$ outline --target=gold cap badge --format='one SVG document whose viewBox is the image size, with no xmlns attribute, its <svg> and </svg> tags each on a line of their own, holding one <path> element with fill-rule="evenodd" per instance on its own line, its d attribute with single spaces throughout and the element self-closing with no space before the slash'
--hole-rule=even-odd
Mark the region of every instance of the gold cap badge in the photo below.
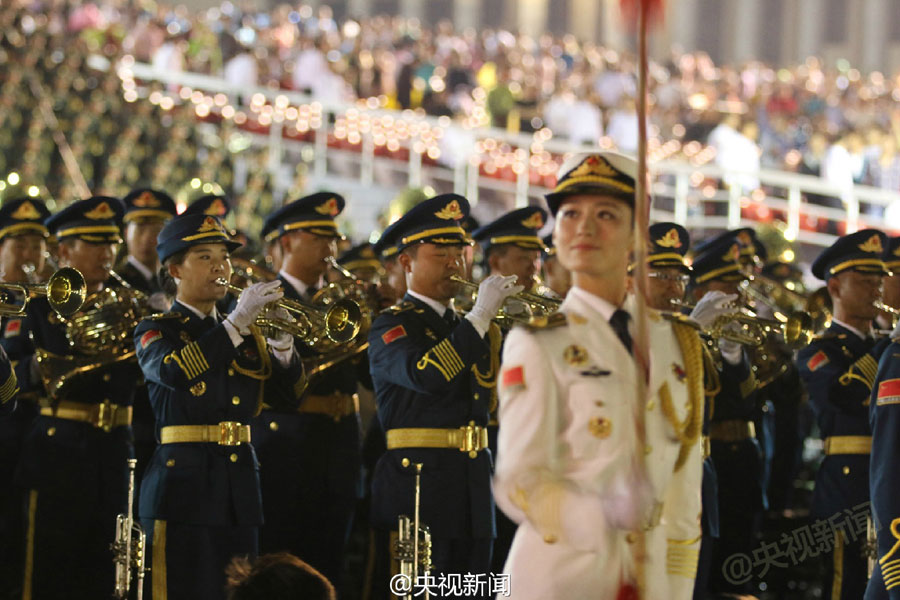
<svg viewBox="0 0 900 600">
<path fill-rule="evenodd" d="M 338 203 L 336 198 L 333 197 L 314 208 L 317 212 L 324 215 L 329 215 L 333 217 L 339 214 L 339 208 Z"/>
<path fill-rule="evenodd" d="M 114 219 L 116 215 L 115 211 L 111 208 L 107 202 L 103 201 L 90 211 L 84 213 L 84 216 L 93 220 L 110 219 Z"/>
<path fill-rule="evenodd" d="M 457 200 L 453 200 L 446 205 L 443 209 L 435 213 L 435 216 L 441 219 L 452 220 L 458 220 L 463 218 L 463 215 Z"/>
<path fill-rule="evenodd" d="M 160 206 L 160 203 L 154 195 L 149 191 L 144 191 L 133 201 L 133 205 L 137 207 L 156 207 Z"/>
<path fill-rule="evenodd" d="M 18 220 L 32 220 L 41 218 L 41 214 L 37 209 L 29 200 L 21 204 L 11 215 L 12 218 Z"/>
<path fill-rule="evenodd" d="M 667 248 L 680 248 L 682 245 L 678 232 L 675 228 L 673 228 L 660 238 L 656 240 L 656 245 Z"/>
<path fill-rule="evenodd" d="M 522 225 L 528 228 L 536 230 L 540 229 L 544 226 L 544 222 L 542 216 L 540 212 L 536 212 L 526 219 L 520 222 Z"/>
<path fill-rule="evenodd" d="M 859 249 L 865 252 L 870 252 L 879 254 L 883 253 L 883 249 L 881 239 L 878 235 L 872 235 L 867 241 L 863 243 L 858 245 Z"/>
</svg>

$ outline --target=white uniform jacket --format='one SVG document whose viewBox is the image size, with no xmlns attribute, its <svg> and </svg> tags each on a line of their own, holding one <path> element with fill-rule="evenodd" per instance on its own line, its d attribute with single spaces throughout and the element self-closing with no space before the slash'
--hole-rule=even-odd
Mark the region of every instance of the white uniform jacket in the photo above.
<svg viewBox="0 0 900 600">
<path fill-rule="evenodd" d="M 691 598 L 699 551 L 702 466 L 701 446 L 698 442 L 702 425 L 703 395 L 701 346 L 695 329 L 650 315 L 649 385 L 645 401 L 637 400 L 636 363 L 597 308 L 599 300 L 576 287 L 560 306 L 567 320 L 560 326 L 537 329 L 515 328 L 506 340 L 499 383 L 500 411 L 499 456 L 494 482 L 495 502 L 519 525 L 504 571 L 509 575 L 512 599 L 614 600 L 621 584 L 643 581 L 646 600 Z M 643 410 L 646 435 L 643 447 L 638 443 L 635 414 Z M 646 560 L 637 563 L 634 557 L 643 535 Z M 630 297 L 624 308 L 634 316 L 634 301 Z"/>
</svg>

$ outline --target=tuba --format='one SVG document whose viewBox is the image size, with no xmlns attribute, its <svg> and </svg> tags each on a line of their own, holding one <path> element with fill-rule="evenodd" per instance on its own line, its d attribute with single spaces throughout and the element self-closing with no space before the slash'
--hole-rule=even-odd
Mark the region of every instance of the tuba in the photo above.
<svg viewBox="0 0 900 600">
<path fill-rule="evenodd" d="M 133 340 L 134 329 L 140 321 L 151 313 L 146 295 L 130 287 L 117 288 L 105 287 L 86 298 L 81 310 L 70 316 L 51 317 L 51 322 L 62 322 L 65 326 L 65 334 L 72 353 L 64 355 L 55 354 L 42 348 L 37 349 L 35 354 L 39 372 L 49 395 L 54 398 L 61 396 L 76 376 L 95 372 L 123 362 L 135 362 L 136 352 Z"/>
<path fill-rule="evenodd" d="M 415 596 L 423 595 L 427 599 L 429 595 L 429 586 L 424 586 L 424 594 L 414 593 L 419 577 L 428 573 L 432 569 L 431 555 L 432 545 L 430 532 L 427 526 L 421 523 L 419 514 L 420 504 L 421 485 L 420 480 L 423 463 L 415 463 L 416 475 L 415 484 L 414 515 L 412 521 L 407 515 L 399 515 L 398 520 L 398 536 L 394 546 L 394 557 L 399 563 L 399 572 L 409 584 L 408 593 L 403 596 L 404 600 L 411 600 Z M 411 462 L 405 457 L 402 461 L 403 467 L 409 467 Z"/>
<path fill-rule="evenodd" d="M 116 537 L 110 548 L 113 553 L 113 559 L 115 567 L 115 584 L 114 597 L 120 600 L 128 600 L 133 579 L 135 579 L 136 592 L 135 596 L 137 600 L 142 600 L 144 576 L 147 570 L 145 553 L 146 543 L 146 535 L 141 525 L 133 519 L 133 506 L 135 487 L 135 475 L 136 459 L 128 459 L 129 481 L 126 513 L 118 515 L 116 521 Z"/>
</svg>

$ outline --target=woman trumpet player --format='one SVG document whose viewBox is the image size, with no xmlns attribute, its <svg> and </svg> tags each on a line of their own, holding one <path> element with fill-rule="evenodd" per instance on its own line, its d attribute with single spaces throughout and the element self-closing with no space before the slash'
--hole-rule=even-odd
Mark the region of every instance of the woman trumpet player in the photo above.
<svg viewBox="0 0 900 600">
<path fill-rule="evenodd" d="M 216 310 L 216 304 L 227 292 L 218 280 L 231 277 L 229 253 L 238 247 L 215 216 L 198 215 L 177 216 L 163 228 L 157 244 L 163 281 L 176 298 L 169 312 L 140 322 L 134 336 L 138 359 L 148 384 L 150 399 L 157 421 L 160 442 L 147 468 L 141 488 L 140 517 L 149 542 L 151 598 L 224 598 L 225 567 L 234 555 L 256 555 L 262 513 L 257 460 L 250 439 L 249 421 L 263 403 L 295 408 L 306 385 L 303 369 L 290 335 L 281 332 L 276 339 L 265 339 L 252 323 L 268 304 L 281 300 L 280 282 L 256 283 L 243 290 L 234 310 L 223 320 Z"/>
</svg>

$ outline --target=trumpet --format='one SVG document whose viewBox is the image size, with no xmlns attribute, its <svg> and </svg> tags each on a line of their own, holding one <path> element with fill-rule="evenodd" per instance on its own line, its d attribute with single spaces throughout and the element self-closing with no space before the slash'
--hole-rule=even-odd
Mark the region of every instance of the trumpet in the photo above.
<svg viewBox="0 0 900 600">
<path fill-rule="evenodd" d="M 135 475 L 136 459 L 128 459 L 129 481 L 126 512 L 117 516 L 115 541 L 111 545 L 115 569 L 115 582 L 114 597 L 123 600 L 128 598 L 133 582 L 136 588 L 136 600 L 142 600 L 143 594 L 143 580 L 147 570 L 145 558 L 146 535 L 141 525 L 133 519 L 133 506 L 135 487 Z"/>
<path fill-rule="evenodd" d="M 890 335 L 893 331 L 893 327 L 896 327 L 898 321 L 898 317 L 900 317 L 900 309 L 886 304 L 882 301 L 874 301 L 873 306 L 878 310 L 889 313 L 891 315 L 892 319 L 891 325 L 894 326 L 889 330 L 876 330 L 876 335 L 885 337 Z"/>
<path fill-rule="evenodd" d="M 84 278 L 78 270 L 70 267 L 65 267 L 58 270 L 44 283 L 0 283 L 0 290 L 3 294 L 3 301 L 0 301 L 0 315 L 11 316 L 25 314 L 27 305 L 32 297 L 41 296 L 46 296 L 51 307 L 59 316 L 67 317 L 77 312 L 81 307 L 86 297 L 86 286 Z M 22 304 L 7 302 L 8 296 L 13 293 L 17 293 L 23 296 L 24 300 Z"/>
<path fill-rule="evenodd" d="M 428 573 L 432 568 L 431 554 L 432 550 L 431 534 L 429 528 L 420 522 L 420 499 L 422 463 L 411 463 L 408 458 L 403 458 L 402 463 L 403 467 L 415 466 L 414 515 L 412 521 L 407 515 L 399 515 L 398 520 L 398 536 L 394 546 L 394 557 L 399 563 L 399 571 L 409 584 L 409 593 L 400 597 L 404 600 L 411 600 L 420 593 L 413 593 L 414 588 L 419 585 L 419 577 Z M 424 598 L 429 598 L 429 587 L 424 585 Z"/>
<path fill-rule="evenodd" d="M 778 334 L 781 342 L 791 349 L 797 349 L 808 345 L 814 336 L 813 323 L 809 315 L 804 313 L 794 312 L 784 316 L 784 320 L 759 318 L 755 313 L 735 307 L 733 311 L 717 317 L 709 328 L 705 329 L 691 320 L 681 321 L 693 326 L 709 337 L 731 341 L 744 345 L 757 346 L 764 344 L 771 334 Z M 695 305 L 672 299 L 672 305 L 692 309 Z M 664 312 L 663 316 L 674 318 L 673 314 Z"/>
<path fill-rule="evenodd" d="M 517 323 L 529 325 L 541 320 L 558 311 L 562 301 L 528 292 L 523 291 L 508 297 L 496 318 L 501 327 L 508 328 Z M 457 275 L 452 275 L 449 279 L 461 284 L 474 300 L 478 290 L 478 285 Z"/>
<path fill-rule="evenodd" d="M 296 300 L 283 298 L 273 303 L 274 307 L 282 308 L 288 312 L 291 318 L 287 320 L 261 314 L 256 320 L 256 326 L 278 329 L 286 332 L 295 337 L 301 338 L 308 346 L 321 349 L 332 344 L 344 344 L 356 338 L 361 329 L 362 313 L 358 304 L 347 298 L 337 299 L 324 310 Z M 225 287 L 234 294 L 240 294 L 244 289 L 231 284 L 224 278 L 217 278 L 216 283 Z"/>
</svg>

